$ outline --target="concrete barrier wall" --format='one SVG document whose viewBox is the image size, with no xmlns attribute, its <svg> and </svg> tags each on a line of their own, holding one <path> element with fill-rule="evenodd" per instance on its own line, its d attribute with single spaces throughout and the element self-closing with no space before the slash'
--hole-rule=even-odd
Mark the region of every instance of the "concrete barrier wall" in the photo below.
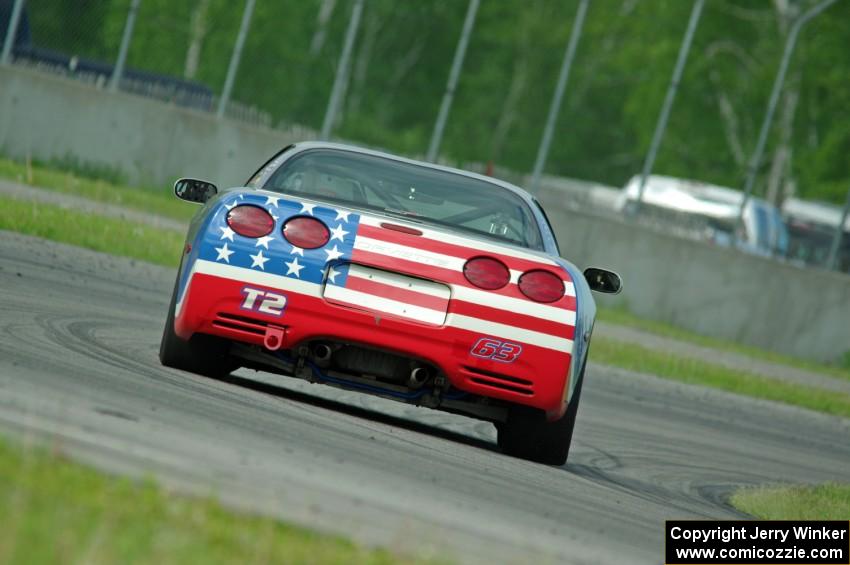
<svg viewBox="0 0 850 565">
<path fill-rule="evenodd" d="M 801 268 L 701 242 L 671 237 L 648 228 L 629 224 L 617 219 L 564 210 L 551 202 L 546 211 L 557 234 L 562 254 L 581 267 L 596 266 L 611 268 L 621 274 L 625 282 L 623 294 L 613 297 L 600 297 L 598 303 L 606 305 L 624 305 L 634 314 L 680 326 L 698 333 L 760 347 L 791 355 L 826 361 L 834 361 L 850 349 L 850 277 L 837 273 Z"/>
<path fill-rule="evenodd" d="M 217 120 L 214 115 L 178 107 L 158 101 L 124 93 L 110 93 L 90 85 L 27 69 L 0 66 L 0 148 L 5 154 L 20 158 L 29 155 L 44 160 L 72 155 L 80 160 L 120 168 L 133 183 L 170 184 L 179 176 L 200 176 L 225 186 L 241 185 L 264 160 L 283 147 L 295 141 L 314 138 L 316 134 L 306 130 L 280 131 L 251 126 L 228 120 Z"/>
<path fill-rule="evenodd" d="M 698 242 L 680 239 L 608 218 L 567 210 L 561 202 L 544 202 L 565 256 L 582 267 L 593 265 L 609 267 L 619 272 L 625 280 L 625 292 L 616 298 L 600 297 L 600 304 L 625 304 L 634 314 L 674 324 L 704 334 L 754 345 L 789 354 L 823 360 L 833 360 L 850 350 L 850 276 L 803 269 Z M 7 154 L 45 159 L 73 156 L 81 160 L 118 167 L 136 182 L 169 184 L 178 176 L 200 176 L 226 186 L 242 183 L 266 157 L 289 143 L 315 137 L 311 131 L 284 132 L 252 127 L 128 94 L 112 94 L 84 84 L 23 69 L 0 67 L 0 148 Z"/>
</svg>

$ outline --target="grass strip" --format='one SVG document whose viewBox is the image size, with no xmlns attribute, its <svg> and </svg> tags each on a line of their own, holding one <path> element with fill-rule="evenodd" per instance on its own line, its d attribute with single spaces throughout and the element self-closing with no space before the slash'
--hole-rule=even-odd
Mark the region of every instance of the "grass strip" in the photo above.
<svg viewBox="0 0 850 565">
<path fill-rule="evenodd" d="M 686 383 L 702 385 L 752 397 L 780 402 L 834 415 L 850 418 L 850 395 L 832 391 L 767 378 L 694 359 L 656 351 L 641 346 L 595 336 L 590 351 L 590 359 L 595 362 Z"/>
<path fill-rule="evenodd" d="M 80 176 L 68 171 L 62 171 L 39 165 L 28 165 L 7 159 L 0 159 L 0 177 L 41 188 L 86 198 L 92 200 L 126 207 L 179 220 L 189 220 L 197 208 L 175 199 L 171 187 L 145 188 L 138 188 Z"/>
<path fill-rule="evenodd" d="M 166 266 L 177 267 L 180 256 L 185 234 L 115 218 L 111 218 L 39 203 L 0 197 L 0 230 L 8 230 L 121 256 L 128 257 Z"/>
<path fill-rule="evenodd" d="M 732 352 L 769 362 L 786 365 L 807 371 L 815 372 L 832 377 L 850 380 L 850 367 L 829 365 L 786 355 L 731 341 L 701 335 L 666 323 L 638 317 L 621 308 L 598 308 L 598 319 L 605 322 L 634 328 L 661 336 L 682 341 L 709 348 Z M 846 362 L 850 362 L 850 351 L 848 353 Z"/>
<path fill-rule="evenodd" d="M 850 484 L 829 483 L 815 486 L 772 486 L 741 489 L 733 495 L 730 502 L 738 509 L 758 518 L 769 520 L 837 520 L 844 521 L 850 519 Z"/>
<path fill-rule="evenodd" d="M 344 539 L 285 524 L 272 519 L 232 512 L 213 500 L 172 495 L 151 480 L 137 481 L 109 476 L 41 449 L 27 447 L 0 439 L 0 524 L 0 563 L 52 564 L 57 563 L 98 563 L 215 564 L 236 563 L 385 564 L 414 562 L 382 550 L 361 548 Z"/>
</svg>

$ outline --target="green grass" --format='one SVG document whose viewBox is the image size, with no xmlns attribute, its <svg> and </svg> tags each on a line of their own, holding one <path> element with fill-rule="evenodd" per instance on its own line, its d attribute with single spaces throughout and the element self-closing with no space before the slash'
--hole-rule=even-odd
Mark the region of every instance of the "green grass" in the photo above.
<svg viewBox="0 0 850 565">
<path fill-rule="evenodd" d="M 184 233 L 148 226 L 119 219 L 99 216 L 39 203 L 0 197 L 0 230 L 8 230 L 122 256 L 138 259 L 165 266 L 177 266 L 180 258 L 184 239 Z"/>
<path fill-rule="evenodd" d="M 728 351 L 769 362 L 791 366 L 800 369 L 819 373 L 832 377 L 850 380 L 850 352 L 846 355 L 847 359 L 841 366 L 829 365 L 786 355 L 726 340 L 701 335 L 661 322 L 640 318 L 621 308 L 598 308 L 598 320 L 618 325 L 632 327 L 661 336 L 691 343 L 701 346 L 715 349 Z"/>
<path fill-rule="evenodd" d="M 339 537 L 322 534 L 267 518 L 232 512 L 213 500 L 177 496 L 166 491 L 151 480 L 137 481 L 109 476 L 41 449 L 28 448 L 0 439 L 0 552 L 0 563 L 52 564 L 57 563 L 153 563 L 159 564 L 288 563 L 333 564 L 342 563 L 374 564 L 411 563 L 415 561 L 380 550 L 363 548 Z"/>
<path fill-rule="evenodd" d="M 590 351 L 590 359 L 596 362 L 687 383 L 707 386 L 738 394 L 785 403 L 826 413 L 850 418 L 850 395 L 772 379 L 690 358 L 657 351 L 640 346 L 595 336 Z"/>
<path fill-rule="evenodd" d="M 731 497 L 731 503 L 738 509 L 760 519 L 773 520 L 850 520 L 850 484 L 841 484 L 830 483 L 816 486 L 766 487 L 746 488 L 738 491 Z"/>
<path fill-rule="evenodd" d="M 175 199 L 171 187 L 147 188 L 136 188 L 101 180 L 79 176 L 71 172 L 54 169 L 43 165 L 29 165 L 6 159 L 0 159 L 0 178 L 5 178 L 21 183 L 86 198 L 97 201 L 126 207 L 179 220 L 190 220 L 197 207 Z"/>
</svg>

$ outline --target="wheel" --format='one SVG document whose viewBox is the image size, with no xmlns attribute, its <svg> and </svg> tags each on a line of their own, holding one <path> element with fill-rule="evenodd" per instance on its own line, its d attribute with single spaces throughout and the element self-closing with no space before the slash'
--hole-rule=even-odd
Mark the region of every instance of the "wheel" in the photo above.
<svg viewBox="0 0 850 565">
<path fill-rule="evenodd" d="M 584 377 L 584 366 L 579 375 L 579 381 L 564 415 L 559 421 L 547 422 L 543 411 L 523 406 L 514 406 L 509 412 L 507 421 L 497 427 L 498 446 L 507 454 L 541 463 L 560 466 L 566 463 L 570 448 Z"/>
<path fill-rule="evenodd" d="M 174 332 L 174 323 L 178 285 L 176 280 L 174 287 L 160 345 L 159 356 L 161 363 L 165 366 L 191 372 L 213 378 L 222 378 L 239 367 L 229 354 L 230 344 L 225 340 L 212 335 L 196 334 L 188 341 L 182 339 Z"/>
</svg>

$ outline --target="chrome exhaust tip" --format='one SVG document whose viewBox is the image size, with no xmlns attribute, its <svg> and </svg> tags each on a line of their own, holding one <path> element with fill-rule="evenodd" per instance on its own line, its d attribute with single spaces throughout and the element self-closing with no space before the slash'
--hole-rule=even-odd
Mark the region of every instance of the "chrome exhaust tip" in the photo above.
<svg viewBox="0 0 850 565">
<path fill-rule="evenodd" d="M 430 377 L 430 372 L 427 368 L 421 367 L 415 367 L 411 372 L 407 382 L 408 386 L 412 388 L 419 388 L 423 386 L 427 381 Z"/>
</svg>

